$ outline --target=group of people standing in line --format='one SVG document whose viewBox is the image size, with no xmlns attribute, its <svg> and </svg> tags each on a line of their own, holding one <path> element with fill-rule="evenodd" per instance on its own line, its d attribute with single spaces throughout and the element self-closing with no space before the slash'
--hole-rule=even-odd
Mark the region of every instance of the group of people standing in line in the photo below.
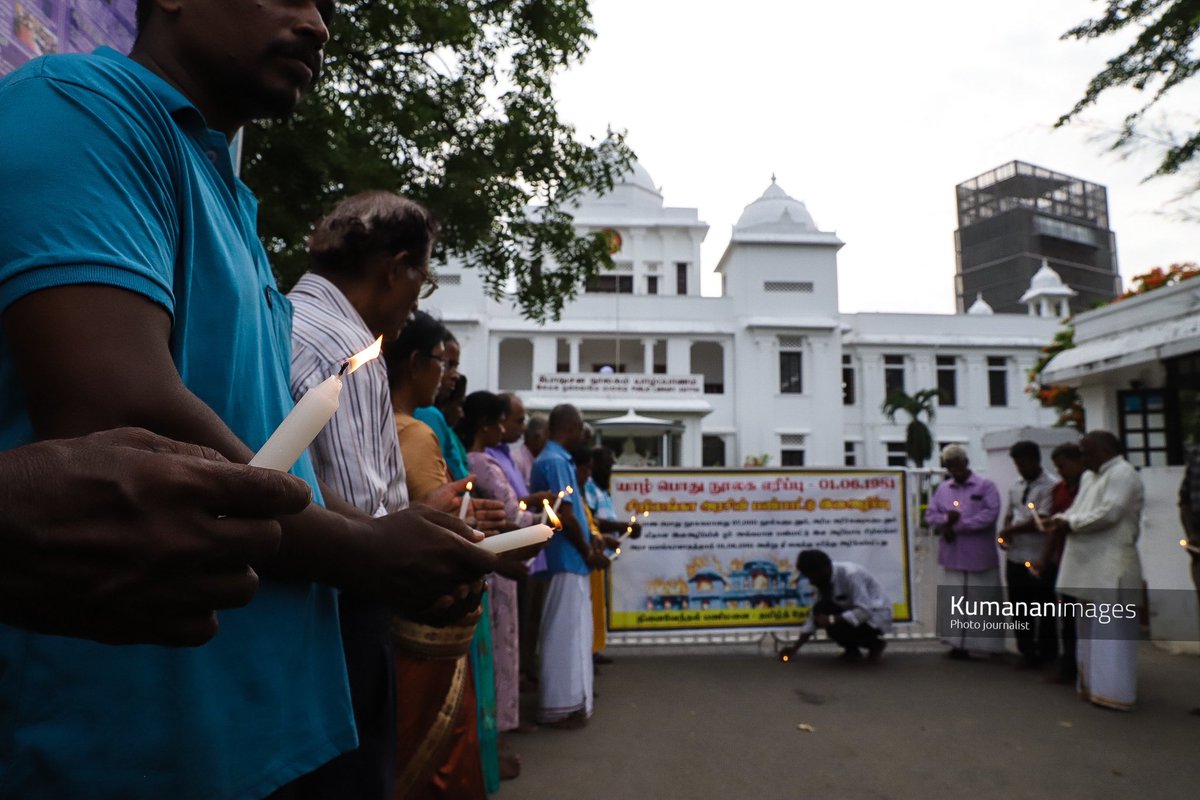
<svg viewBox="0 0 1200 800">
<path fill-rule="evenodd" d="M 1094 430 L 1075 442 L 1057 445 L 1050 456 L 1059 478 L 1052 477 L 1042 466 L 1040 446 L 1028 440 L 1015 443 L 1009 452 L 1020 478 L 1010 489 L 1004 509 L 995 483 L 971 470 L 965 449 L 950 444 L 941 454 L 947 477 L 933 492 L 924 518 L 939 536 L 938 561 L 943 571 L 942 584 L 973 603 L 1002 603 L 1004 585 L 1014 612 L 1012 628 L 1023 669 L 1052 668 L 1046 681 L 1076 686 L 1081 697 L 1103 707 L 1130 711 L 1136 700 L 1136 647 L 1140 632 L 1137 615 L 1119 612 L 1101 623 L 1088 609 L 1142 605 L 1142 576 L 1137 548 L 1143 502 L 1143 486 L 1137 471 L 1123 456 L 1119 439 L 1108 431 Z M 963 628 L 948 638 L 950 658 L 969 660 L 973 654 L 1000 654 L 1006 649 L 1005 629 L 986 634 Z"/>
<path fill-rule="evenodd" d="M 605 635 L 603 576 L 619 530 L 639 535 L 641 526 L 618 523 L 608 491 L 614 456 L 607 448 L 594 448 L 579 409 L 564 403 L 545 416 L 529 417 L 518 394 L 467 390 L 468 377 L 459 370 L 461 344 L 445 325 L 416 306 L 436 285 L 429 271 L 429 253 L 438 225 L 421 205 L 393 193 L 378 191 L 348 197 L 316 225 L 309 244 L 313 267 L 287 295 L 295 309 L 292 336 L 292 394 L 298 399 L 346 354 L 379 334 L 387 338 L 380 362 L 347 380 L 340 409 L 311 447 L 317 477 L 364 513 L 392 514 L 412 503 L 468 516 L 478 530 L 500 532 L 527 527 L 545 518 L 544 505 L 554 503 L 562 529 L 529 562 L 507 561 L 488 579 L 478 610 L 447 626 L 397 614 L 372 597 L 344 591 L 339 600 L 340 624 L 359 745 L 298 781 L 298 797 L 333 796 L 357 786 L 354 797 L 479 798 L 520 773 L 520 761 L 501 734 L 532 731 L 538 723 L 566 729 L 584 726 L 593 709 L 592 674 Z M 521 720 L 522 674 L 525 686 L 538 689 L 537 720 Z M 408 278 L 389 292 L 397 263 Z"/>
</svg>

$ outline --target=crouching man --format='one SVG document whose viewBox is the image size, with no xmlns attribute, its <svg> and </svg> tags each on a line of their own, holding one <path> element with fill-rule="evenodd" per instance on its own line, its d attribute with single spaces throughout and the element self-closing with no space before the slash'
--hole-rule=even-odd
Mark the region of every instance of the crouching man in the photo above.
<svg viewBox="0 0 1200 800">
<path fill-rule="evenodd" d="M 833 562 L 822 550 L 804 550 L 797 558 L 797 569 L 818 592 L 809 617 L 801 628 L 798 640 L 780 654 L 783 660 L 790 660 L 819 628 L 845 650 L 840 658 L 847 661 L 860 659 L 865 648 L 868 661 L 877 661 L 886 646 L 881 636 L 892 629 L 892 604 L 875 578 L 860 565 L 844 561 Z"/>
</svg>

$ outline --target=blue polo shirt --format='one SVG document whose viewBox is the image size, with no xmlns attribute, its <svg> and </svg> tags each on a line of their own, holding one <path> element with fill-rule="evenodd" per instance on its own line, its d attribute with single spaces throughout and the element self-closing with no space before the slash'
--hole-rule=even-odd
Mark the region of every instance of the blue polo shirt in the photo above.
<svg viewBox="0 0 1200 800">
<path fill-rule="evenodd" d="M 135 292 L 166 309 L 173 321 L 169 348 L 184 383 L 252 449 L 260 447 L 293 405 L 288 388 L 291 308 L 277 290 L 256 232 L 256 202 L 250 190 L 235 177 L 223 134 L 208 129 L 199 112 L 184 96 L 152 73 L 110 49 L 90 55 L 58 55 L 33 60 L 0 82 L 0 314 L 22 297 L 47 287 L 96 283 Z M 333 590 L 316 585 L 265 581 L 249 607 L 222 613 L 220 633 L 204 647 L 109 646 L 61 637 L 42 636 L 0 626 L 0 798 L 257 798 L 355 745 Z M 34 438 L 11 355 L 0 337 L 0 450 Z M 318 490 L 307 456 L 295 471 Z"/>
<path fill-rule="evenodd" d="M 569 453 L 558 443 L 550 441 L 545 446 L 534 463 L 531 474 L 530 492 L 550 491 L 556 493 L 564 490 L 568 485 L 573 487 L 574 493 L 568 496 L 576 519 L 584 529 L 585 539 L 590 535 L 588 531 L 583 488 L 577 485 L 576 467 Z M 589 569 L 581 554 L 565 535 L 560 534 L 552 537 L 544 552 L 546 557 L 547 571 L 551 573 L 568 573 L 588 575 Z"/>
</svg>

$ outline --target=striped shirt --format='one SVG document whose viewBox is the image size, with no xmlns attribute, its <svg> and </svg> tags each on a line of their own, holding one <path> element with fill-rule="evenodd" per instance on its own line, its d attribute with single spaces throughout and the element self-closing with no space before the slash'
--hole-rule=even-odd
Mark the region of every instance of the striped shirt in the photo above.
<svg viewBox="0 0 1200 800">
<path fill-rule="evenodd" d="M 395 426 L 386 369 L 381 359 L 374 359 L 344 378 L 338 411 L 309 447 L 319 478 L 343 499 L 368 515 L 379 516 L 401 510 L 408 505 L 405 472 Z M 365 348 L 376 338 L 352 304 L 334 284 L 314 273 L 305 273 L 288 295 L 295 308 L 292 337 L 291 392 L 297 401 L 311 388 L 338 372 L 345 359 Z"/>
</svg>

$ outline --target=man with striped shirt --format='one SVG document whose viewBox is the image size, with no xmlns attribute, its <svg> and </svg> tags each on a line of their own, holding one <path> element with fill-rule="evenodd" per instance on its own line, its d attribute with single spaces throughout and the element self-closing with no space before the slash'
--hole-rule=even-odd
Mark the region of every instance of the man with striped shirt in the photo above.
<svg viewBox="0 0 1200 800">
<path fill-rule="evenodd" d="M 308 243 L 313 271 L 304 275 L 288 295 L 294 306 L 291 390 L 296 399 L 338 370 L 346 357 L 365 348 L 377 337 L 394 340 L 415 308 L 424 288 L 435 287 L 429 272 L 430 250 L 439 226 L 419 204 L 389 192 L 373 191 L 347 198 L 318 224 Z M 340 621 L 359 746 L 301 780 L 301 797 L 346 796 L 383 800 L 392 796 L 396 734 L 394 660 L 389 633 L 391 608 L 376 599 L 345 591 L 339 598 Z M 386 368 L 381 358 L 365 363 L 344 385 L 338 412 L 310 446 L 317 474 L 324 484 L 363 513 L 380 517 L 408 506 L 405 472 L 394 422 Z"/>
</svg>

